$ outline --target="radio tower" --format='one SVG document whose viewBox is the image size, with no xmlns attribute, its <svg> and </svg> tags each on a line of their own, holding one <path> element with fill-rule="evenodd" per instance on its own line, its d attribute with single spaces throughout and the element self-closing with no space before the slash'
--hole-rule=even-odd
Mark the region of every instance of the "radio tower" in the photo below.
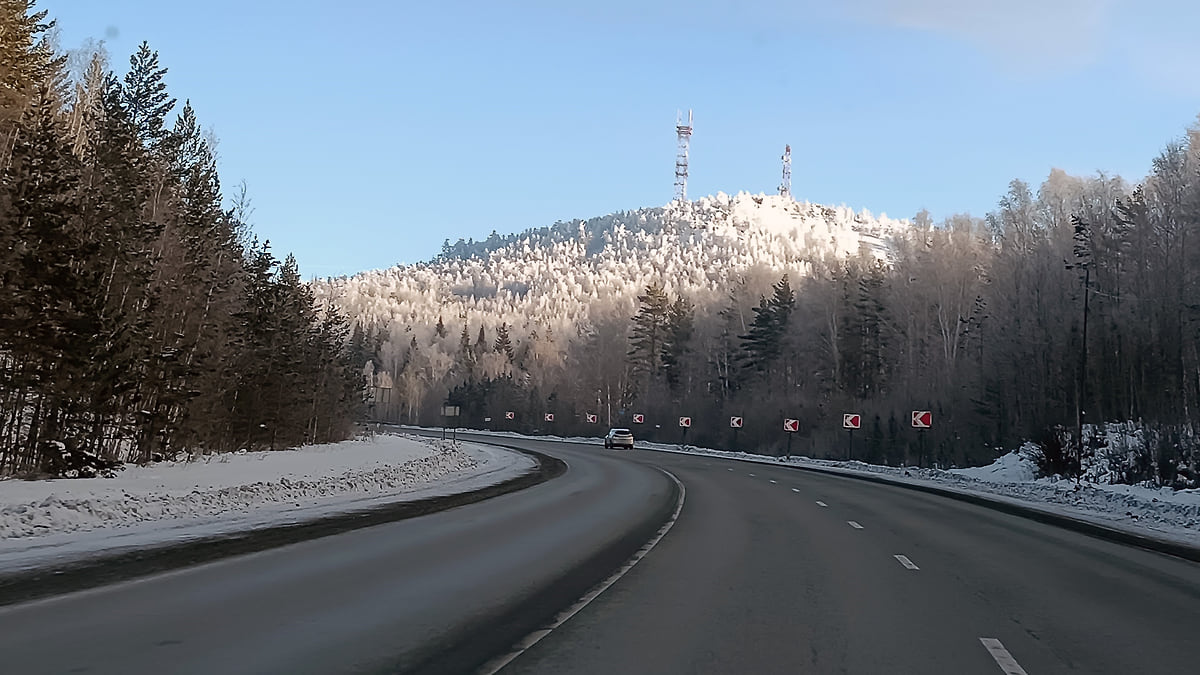
<svg viewBox="0 0 1200 675">
<path fill-rule="evenodd" d="M 676 125 L 677 137 L 677 154 L 675 168 L 674 200 L 686 203 L 687 196 L 688 160 L 690 139 L 692 132 L 692 112 L 689 108 L 686 126 L 683 122 L 682 113 L 678 112 Z"/>
<path fill-rule="evenodd" d="M 781 159 L 783 163 L 782 174 L 782 182 L 779 188 L 780 195 L 786 197 L 790 198 L 791 194 L 791 154 L 790 145 L 785 145 L 785 151 Z"/>
</svg>

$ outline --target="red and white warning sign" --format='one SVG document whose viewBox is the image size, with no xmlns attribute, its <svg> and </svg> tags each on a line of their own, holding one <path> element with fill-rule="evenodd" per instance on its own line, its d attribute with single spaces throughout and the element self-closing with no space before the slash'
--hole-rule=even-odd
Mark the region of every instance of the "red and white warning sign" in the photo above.
<svg viewBox="0 0 1200 675">
<path fill-rule="evenodd" d="M 912 427 L 917 428 L 931 428 L 932 424 L 932 416 L 931 411 L 912 411 Z"/>
<path fill-rule="evenodd" d="M 544 417 L 545 421 L 548 422 L 553 422 L 554 420 L 554 414 L 552 413 L 546 413 Z"/>
<path fill-rule="evenodd" d="M 859 429 L 861 426 L 861 415 L 857 414 L 843 414 L 843 427 L 847 429 Z"/>
<path fill-rule="evenodd" d="M 596 423 L 598 419 L 598 415 L 589 413 L 585 415 L 588 423 Z"/>
<path fill-rule="evenodd" d="M 789 432 L 798 432 L 799 426 L 799 419 L 784 419 L 784 431 Z"/>
<path fill-rule="evenodd" d="M 505 414 L 505 419 L 510 420 L 514 420 L 515 418 L 515 412 L 513 411 L 507 411 Z"/>
<path fill-rule="evenodd" d="M 739 416 L 732 416 L 730 419 L 730 427 L 736 429 L 743 428 L 743 418 Z"/>
<path fill-rule="evenodd" d="M 633 423 L 640 424 L 644 423 L 644 414 L 633 414 Z"/>
<path fill-rule="evenodd" d="M 679 417 L 679 426 L 683 428 L 690 428 L 691 424 L 691 417 Z"/>
</svg>

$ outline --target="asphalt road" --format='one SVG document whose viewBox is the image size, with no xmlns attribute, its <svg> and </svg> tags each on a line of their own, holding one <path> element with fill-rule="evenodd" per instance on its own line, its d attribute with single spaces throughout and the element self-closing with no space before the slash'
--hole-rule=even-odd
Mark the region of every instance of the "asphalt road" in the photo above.
<svg viewBox="0 0 1200 675">
<path fill-rule="evenodd" d="M 520 673 L 1196 673 L 1200 631 L 1200 565 L 1111 543 L 980 507 L 909 490 L 783 468 L 698 457 L 519 441 L 567 460 L 567 474 L 531 489 L 452 510 L 67 596 L 0 609 L 0 673 L 222 673 L 463 672 L 506 649 L 607 575 L 653 534 L 674 505 L 674 485 L 657 467 L 668 469 L 686 486 L 686 502 L 675 526 L 640 562 L 579 612 L 506 665 L 504 675 Z"/>
<path fill-rule="evenodd" d="M 605 453 L 601 448 L 566 448 L 555 452 L 569 463 L 566 474 L 530 488 L 454 509 L 63 596 L 0 608 L 0 673 L 229 674 L 241 673 L 466 672 L 512 644 L 619 567 L 658 530 L 675 508 L 676 485 L 662 471 Z"/>
<path fill-rule="evenodd" d="M 657 547 L 609 590 L 506 667 L 502 675 L 537 673 L 1030 673 L 1200 673 L 1200 564 L 1107 542 L 982 507 L 906 489 L 786 468 L 646 451 L 633 461 L 669 469 L 686 487 L 686 502 L 677 523 Z"/>
</svg>

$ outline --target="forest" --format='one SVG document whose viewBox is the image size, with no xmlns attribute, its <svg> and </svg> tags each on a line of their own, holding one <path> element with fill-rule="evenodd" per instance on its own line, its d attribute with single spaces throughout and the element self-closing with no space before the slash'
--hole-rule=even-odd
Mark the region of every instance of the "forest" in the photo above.
<svg viewBox="0 0 1200 675">
<path fill-rule="evenodd" d="M 758 452 L 799 454 L 939 466 L 981 464 L 1032 440 L 1045 474 L 1078 475 L 1085 462 L 1108 461 L 1108 480 L 1188 487 L 1197 485 L 1196 424 L 1200 417 L 1200 126 L 1165 147 L 1137 185 L 1105 174 L 1076 178 L 1056 169 L 1036 188 L 1015 179 L 985 218 L 959 214 L 936 223 L 924 212 L 905 222 L 791 201 L 781 196 L 722 196 L 532 230 L 529 237 L 493 237 L 485 242 L 447 243 L 438 261 L 325 281 L 316 288 L 363 324 L 378 356 L 372 399 L 374 416 L 392 421 L 484 427 L 566 435 L 602 435 L 605 425 L 633 427 L 639 438 Z M 1107 446 L 1105 422 L 1136 430 L 1127 444 Z M 911 427 L 911 410 L 931 410 L 933 428 L 918 432 Z M 853 442 L 840 423 L 845 412 L 863 415 Z M 461 417 L 444 421 L 438 411 L 447 402 L 461 406 Z M 802 421 L 792 439 L 782 428 L 785 417 Z M 745 419 L 737 433 L 729 426 L 732 415 Z M 676 420 L 692 417 L 686 437 Z"/>
<path fill-rule="evenodd" d="M 317 303 L 291 255 L 281 261 L 248 228 L 251 206 L 243 185 L 227 209 L 216 168 L 214 138 L 203 129 L 190 102 L 180 105 L 167 91 L 157 52 L 142 42 L 122 76 L 110 69 L 104 47 L 66 52 L 53 42 L 53 22 L 26 0 L 0 0 L 0 311 L 0 475 L 89 475 L 121 461 L 142 462 L 178 454 L 279 448 L 348 438 L 363 409 L 363 342 L 354 343 L 350 324 L 336 309 Z"/>
</svg>

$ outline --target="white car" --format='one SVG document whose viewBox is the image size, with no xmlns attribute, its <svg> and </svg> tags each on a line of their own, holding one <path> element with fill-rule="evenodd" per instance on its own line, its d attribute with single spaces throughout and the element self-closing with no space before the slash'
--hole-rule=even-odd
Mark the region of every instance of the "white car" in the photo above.
<svg viewBox="0 0 1200 675">
<path fill-rule="evenodd" d="M 624 447 L 628 449 L 633 449 L 634 445 L 634 438 L 632 433 L 629 429 L 621 428 L 612 428 L 605 437 L 604 442 L 605 448 Z"/>
</svg>

